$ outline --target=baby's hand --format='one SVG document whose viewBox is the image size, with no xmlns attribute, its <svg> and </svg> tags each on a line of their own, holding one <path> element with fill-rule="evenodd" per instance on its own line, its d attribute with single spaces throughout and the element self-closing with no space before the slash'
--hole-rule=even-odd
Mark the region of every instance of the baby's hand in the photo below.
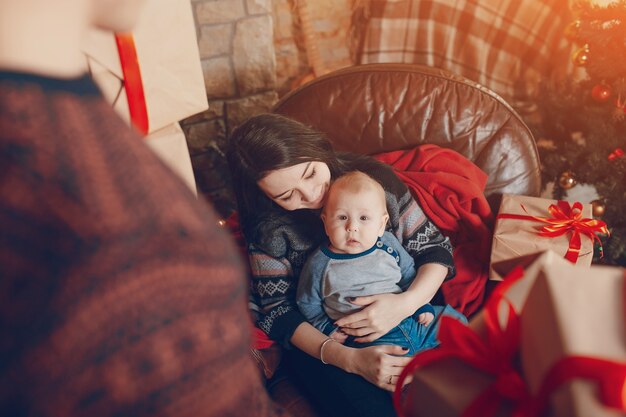
<svg viewBox="0 0 626 417">
<path fill-rule="evenodd" d="M 425 312 L 418 315 L 418 322 L 423 325 L 426 326 L 430 324 L 433 320 L 434 319 L 434 315 L 430 312 Z"/>
<path fill-rule="evenodd" d="M 330 338 L 339 343 L 343 344 L 346 340 L 348 337 L 348 335 L 342 331 L 338 329 L 329 335 Z"/>
</svg>

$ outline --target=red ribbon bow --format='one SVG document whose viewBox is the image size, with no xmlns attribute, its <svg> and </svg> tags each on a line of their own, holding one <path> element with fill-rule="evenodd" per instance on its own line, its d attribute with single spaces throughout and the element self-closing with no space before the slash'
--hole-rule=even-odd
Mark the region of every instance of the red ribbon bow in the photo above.
<svg viewBox="0 0 626 417">
<path fill-rule="evenodd" d="M 566 201 L 559 201 L 555 204 L 550 205 L 548 210 L 552 217 L 543 217 L 528 215 L 521 215 L 504 213 L 498 214 L 497 219 L 504 219 L 532 220 L 548 224 L 545 226 L 541 227 L 538 234 L 545 237 L 556 237 L 571 232 L 568 250 L 564 258 L 575 264 L 580 254 L 581 244 L 581 234 L 586 236 L 599 243 L 601 252 L 602 248 L 601 242 L 596 233 L 609 234 L 608 228 L 605 222 L 596 219 L 582 218 L 582 204 L 576 201 L 572 206 Z M 524 206 L 521 207 L 527 212 Z"/>
<path fill-rule="evenodd" d="M 513 360 L 519 347 L 520 330 L 518 317 L 510 302 L 504 298 L 505 291 L 515 282 L 524 275 L 521 267 L 513 270 L 494 291 L 484 307 L 484 316 L 487 333 L 485 338 L 482 338 L 465 325 L 452 318 L 442 316 L 438 336 L 440 347 L 417 354 L 405 368 L 401 374 L 394 393 L 394 405 L 399 416 L 404 416 L 401 401 L 403 382 L 410 373 L 430 363 L 449 358 L 456 358 L 476 368 L 496 377 L 493 383 L 476 398 L 463 413 L 463 417 L 486 417 L 494 415 L 503 399 L 507 399 L 516 402 L 523 402 L 529 398 L 525 383 L 519 374 L 513 367 Z M 498 319 L 498 307 L 502 301 L 508 308 L 508 317 L 504 327 L 500 326 Z"/>
</svg>

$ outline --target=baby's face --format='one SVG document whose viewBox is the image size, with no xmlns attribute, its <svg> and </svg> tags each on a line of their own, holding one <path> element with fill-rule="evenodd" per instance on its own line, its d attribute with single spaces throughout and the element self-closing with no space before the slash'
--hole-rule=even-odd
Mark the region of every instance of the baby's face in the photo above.
<svg viewBox="0 0 626 417">
<path fill-rule="evenodd" d="M 370 249 L 384 232 L 388 217 L 384 203 L 375 189 L 362 190 L 357 193 L 344 189 L 330 191 L 322 217 L 327 235 L 331 244 L 331 250 L 336 253 L 357 254 Z"/>
</svg>

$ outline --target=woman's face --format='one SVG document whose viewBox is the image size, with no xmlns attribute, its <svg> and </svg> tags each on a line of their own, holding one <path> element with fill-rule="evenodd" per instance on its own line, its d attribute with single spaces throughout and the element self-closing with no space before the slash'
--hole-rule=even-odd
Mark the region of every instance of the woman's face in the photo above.
<svg viewBox="0 0 626 417">
<path fill-rule="evenodd" d="M 326 163 L 318 161 L 311 161 L 302 163 L 289 167 L 273 171 L 257 182 L 261 190 L 273 201 L 286 210 L 309 209 L 318 209 L 322 207 L 330 184 L 331 176 L 330 171 Z"/>
</svg>

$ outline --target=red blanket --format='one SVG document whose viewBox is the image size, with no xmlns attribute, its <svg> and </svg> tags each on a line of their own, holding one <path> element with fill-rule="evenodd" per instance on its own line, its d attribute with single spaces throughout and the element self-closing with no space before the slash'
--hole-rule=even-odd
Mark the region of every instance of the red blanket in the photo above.
<svg viewBox="0 0 626 417">
<path fill-rule="evenodd" d="M 407 185 L 427 216 L 439 227 L 443 234 L 449 237 L 454 247 L 453 256 L 458 273 L 455 278 L 444 283 L 442 289 L 445 301 L 459 311 L 468 316 L 477 311 L 481 305 L 484 297 L 487 279 L 492 237 L 493 215 L 489 205 L 483 193 L 488 176 L 470 161 L 455 151 L 428 144 L 410 150 L 396 151 L 375 155 L 377 159 L 392 166 L 400 179 Z"/>
</svg>

